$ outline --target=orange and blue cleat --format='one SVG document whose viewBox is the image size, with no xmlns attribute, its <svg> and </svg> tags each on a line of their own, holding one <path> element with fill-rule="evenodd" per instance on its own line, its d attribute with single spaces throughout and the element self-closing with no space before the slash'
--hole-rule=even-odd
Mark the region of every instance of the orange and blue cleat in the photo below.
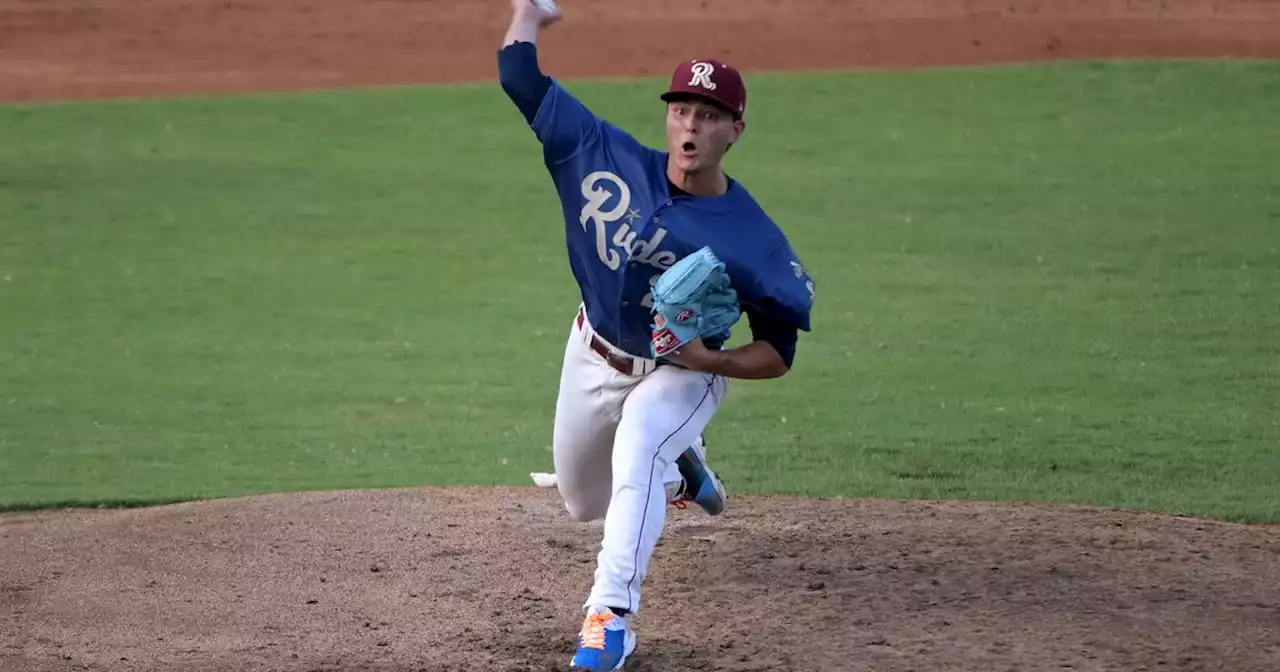
<svg viewBox="0 0 1280 672">
<path fill-rule="evenodd" d="M 578 640 L 578 648 L 570 664 L 572 668 L 597 671 L 620 670 L 626 659 L 636 648 L 637 640 L 635 633 L 628 626 L 625 618 L 604 607 L 591 607 L 584 621 Z"/>
</svg>

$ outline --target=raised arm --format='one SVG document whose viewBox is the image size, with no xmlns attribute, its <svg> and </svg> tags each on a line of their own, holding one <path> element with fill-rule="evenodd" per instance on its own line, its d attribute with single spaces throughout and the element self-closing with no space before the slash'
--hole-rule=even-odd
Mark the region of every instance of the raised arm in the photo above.
<svg viewBox="0 0 1280 672">
<path fill-rule="evenodd" d="M 549 167 L 561 163 L 575 155 L 583 148 L 600 140 L 601 121 L 575 97 L 542 72 L 538 62 L 537 39 L 542 28 L 561 19 L 558 11 L 550 12 L 535 5 L 532 0 L 512 0 L 513 14 L 502 48 L 498 51 L 498 67 L 501 86 L 520 111 L 544 147 L 544 158 Z"/>
<path fill-rule="evenodd" d="M 532 0 L 512 0 L 512 17 L 501 48 L 498 60 L 500 85 L 528 122 L 532 125 L 538 109 L 552 84 L 552 80 L 541 72 L 537 58 L 537 41 L 542 27 L 558 21 L 562 15 L 558 13 L 549 13 L 533 4 Z"/>
</svg>

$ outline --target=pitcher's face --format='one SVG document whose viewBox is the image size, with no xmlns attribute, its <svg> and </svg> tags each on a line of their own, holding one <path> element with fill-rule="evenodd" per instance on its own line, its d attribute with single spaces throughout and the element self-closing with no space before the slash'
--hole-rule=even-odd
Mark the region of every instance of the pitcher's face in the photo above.
<svg viewBox="0 0 1280 672">
<path fill-rule="evenodd" d="M 687 173 L 696 173 L 707 168 L 718 166 L 730 146 L 738 141 L 745 128 L 745 123 L 720 106 L 693 97 L 669 101 L 667 117 L 667 139 L 670 156 L 677 167 Z"/>
</svg>

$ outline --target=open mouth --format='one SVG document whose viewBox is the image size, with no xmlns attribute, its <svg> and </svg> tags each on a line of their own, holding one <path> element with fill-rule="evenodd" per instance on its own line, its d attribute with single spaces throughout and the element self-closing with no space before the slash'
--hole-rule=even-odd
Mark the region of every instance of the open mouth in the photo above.
<svg viewBox="0 0 1280 672">
<path fill-rule="evenodd" d="M 681 147 L 684 154 L 689 155 L 695 155 L 697 152 L 697 147 L 695 143 L 691 141 L 686 141 Z"/>
</svg>

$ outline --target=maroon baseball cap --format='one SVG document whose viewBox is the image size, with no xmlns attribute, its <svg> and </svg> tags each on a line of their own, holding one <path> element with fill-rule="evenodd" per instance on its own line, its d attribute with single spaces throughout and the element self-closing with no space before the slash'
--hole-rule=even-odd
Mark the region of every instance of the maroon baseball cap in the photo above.
<svg viewBox="0 0 1280 672">
<path fill-rule="evenodd" d="M 747 94 L 744 82 L 739 71 L 727 63 L 714 59 L 693 59 L 679 64 L 673 74 L 670 87 L 660 98 L 665 101 L 669 101 L 690 95 L 705 98 L 725 108 L 739 118 L 745 114 Z"/>
</svg>

